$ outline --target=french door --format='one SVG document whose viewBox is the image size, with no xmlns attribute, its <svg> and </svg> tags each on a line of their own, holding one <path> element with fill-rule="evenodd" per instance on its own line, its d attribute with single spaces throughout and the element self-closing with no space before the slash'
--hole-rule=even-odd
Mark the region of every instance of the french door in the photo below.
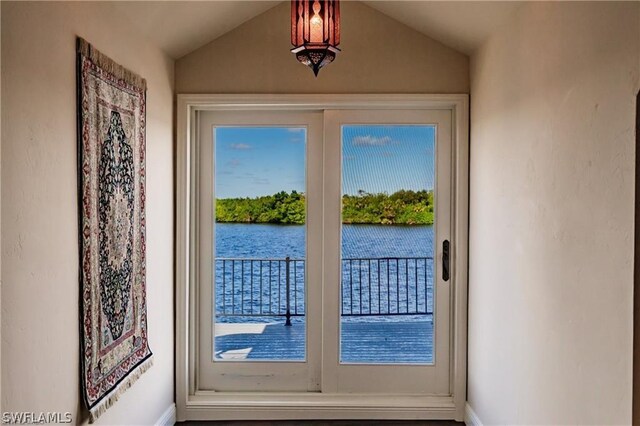
<svg viewBox="0 0 640 426">
<path fill-rule="evenodd" d="M 322 378 L 323 391 L 339 393 L 449 394 L 449 347 L 450 285 L 441 265 L 450 268 L 443 247 L 449 244 L 451 221 L 451 116 L 449 111 L 375 110 L 336 110 L 325 112 L 325 169 L 333 172 L 325 174 L 324 235 L 325 239 L 323 320 L 324 324 Z M 366 346 L 367 353 L 353 353 L 349 346 Z"/>
<path fill-rule="evenodd" d="M 320 391 L 322 267 L 322 115 L 318 112 L 249 111 L 231 112 L 201 112 L 199 134 L 199 231 L 201 293 L 199 299 L 200 324 L 199 373 L 200 388 L 221 391 Z"/>
<path fill-rule="evenodd" d="M 454 268 L 450 245 L 452 230 L 452 114 L 450 110 L 383 110 L 328 109 L 313 111 L 199 111 L 196 162 L 198 229 L 198 324 L 197 377 L 199 389 L 223 392 L 310 392 L 336 394 L 451 395 L 451 272 Z"/>
</svg>

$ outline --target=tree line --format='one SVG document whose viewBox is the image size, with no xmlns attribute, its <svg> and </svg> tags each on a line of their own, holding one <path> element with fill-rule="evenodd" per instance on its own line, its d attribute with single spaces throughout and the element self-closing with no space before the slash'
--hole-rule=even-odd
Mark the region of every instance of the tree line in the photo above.
<svg viewBox="0 0 640 426">
<path fill-rule="evenodd" d="M 347 224 L 374 224 L 427 225 L 433 224 L 434 211 L 433 191 L 421 191 L 401 190 L 389 195 L 385 193 L 370 193 L 360 190 L 357 195 L 344 195 L 342 199 L 342 223 Z M 249 198 L 228 198 L 216 200 L 216 221 L 222 223 L 263 223 L 286 224 L 305 224 L 305 194 L 294 191 L 289 193 L 282 191 L 272 195 Z"/>
</svg>

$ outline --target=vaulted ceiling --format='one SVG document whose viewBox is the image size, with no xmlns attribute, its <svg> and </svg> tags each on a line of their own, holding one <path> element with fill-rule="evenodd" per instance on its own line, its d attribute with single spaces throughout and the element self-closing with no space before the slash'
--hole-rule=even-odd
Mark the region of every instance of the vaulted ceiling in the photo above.
<svg viewBox="0 0 640 426">
<path fill-rule="evenodd" d="M 110 3 L 127 19 L 153 42 L 175 59 L 179 58 L 199 48 L 229 31 L 282 2 L 280 1 L 136 1 L 132 2 L 124 1 Z"/>
<path fill-rule="evenodd" d="M 152 1 L 112 2 L 115 8 L 153 42 L 175 59 L 179 58 L 195 50 L 256 16 L 281 3 L 281 1 Z M 469 54 L 483 42 L 497 26 L 502 25 L 523 2 L 507 1 L 382 1 L 370 0 L 363 2 L 371 7 L 432 38 L 458 51 Z"/>
<path fill-rule="evenodd" d="M 452 48 L 468 55 L 472 53 L 492 32 L 496 28 L 502 25 L 524 2 L 516 1 L 383 1 L 369 0 L 364 3 L 416 30 Z"/>
</svg>

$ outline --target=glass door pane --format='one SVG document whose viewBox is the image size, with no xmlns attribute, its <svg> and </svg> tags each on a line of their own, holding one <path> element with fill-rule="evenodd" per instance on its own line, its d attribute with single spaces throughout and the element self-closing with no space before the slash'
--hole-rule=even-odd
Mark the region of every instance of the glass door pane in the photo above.
<svg viewBox="0 0 640 426">
<path fill-rule="evenodd" d="M 257 360 L 280 361 L 305 361 L 305 335 L 306 191 L 306 127 L 216 127 L 215 132 L 215 272 L 215 360 L 252 361 Z"/>
<path fill-rule="evenodd" d="M 433 364 L 433 294 L 435 154 L 435 126 L 415 125 L 342 125 L 342 228 L 340 358 L 341 363 L 424 364 Z"/>
</svg>

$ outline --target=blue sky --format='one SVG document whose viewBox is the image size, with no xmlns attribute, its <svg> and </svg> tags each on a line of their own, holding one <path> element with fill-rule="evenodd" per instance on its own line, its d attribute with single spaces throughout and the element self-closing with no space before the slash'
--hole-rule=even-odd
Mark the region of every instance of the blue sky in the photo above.
<svg viewBox="0 0 640 426">
<path fill-rule="evenodd" d="M 301 128 L 255 127 L 220 127 L 215 129 L 216 152 L 215 187 L 217 198 L 253 197 L 273 194 L 280 191 L 292 191 L 305 192 L 305 172 L 306 130 Z M 435 128 L 431 126 L 390 126 L 351 125 L 343 127 L 343 193 L 356 194 L 359 189 L 369 192 L 383 192 L 392 193 L 400 189 L 432 189 L 434 180 L 434 138 Z"/>
<path fill-rule="evenodd" d="M 264 195 L 270 195 L 278 192 L 295 190 L 303 193 L 305 189 L 306 137 L 306 128 L 250 127 L 220 127 L 215 129 L 216 156 L 215 181 L 216 198 L 254 197 Z"/>
<path fill-rule="evenodd" d="M 434 181 L 434 152 L 435 126 L 382 126 L 346 125 L 342 127 L 343 143 L 343 193 L 352 195 L 361 190 L 371 193 L 385 192 L 390 194 L 401 189 L 410 190 L 419 190 L 432 189 Z"/>
</svg>

